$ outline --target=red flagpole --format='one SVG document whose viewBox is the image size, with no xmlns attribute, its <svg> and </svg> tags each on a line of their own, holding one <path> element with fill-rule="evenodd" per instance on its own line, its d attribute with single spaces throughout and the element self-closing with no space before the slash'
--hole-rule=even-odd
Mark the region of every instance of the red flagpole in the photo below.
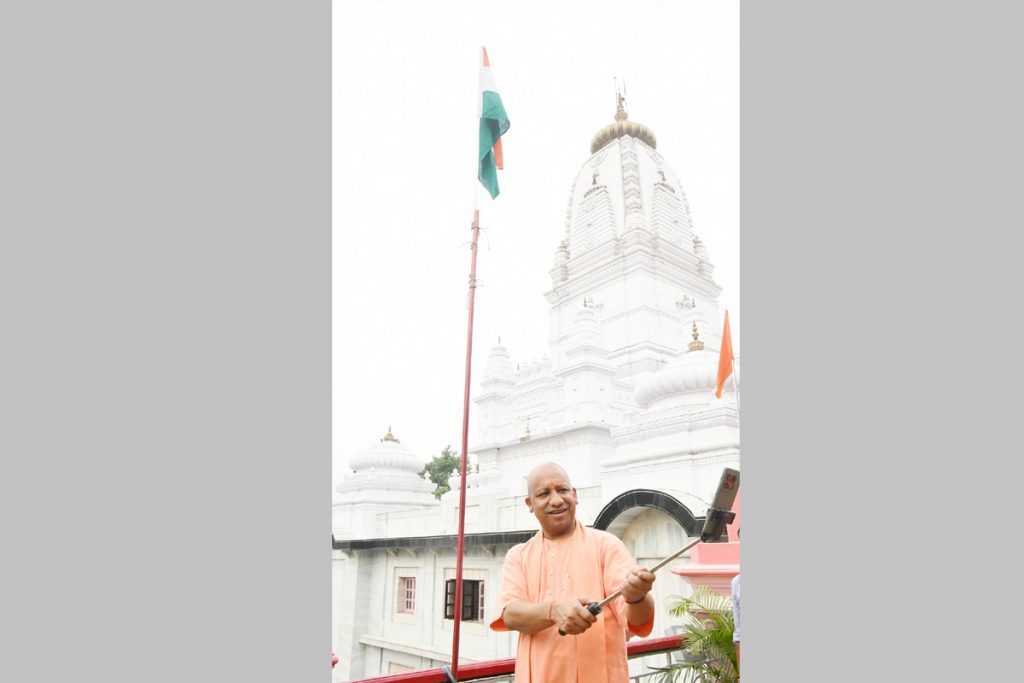
<svg viewBox="0 0 1024 683">
<path fill-rule="evenodd" d="M 463 593 L 462 585 L 467 465 L 469 406 L 472 348 L 473 322 L 476 282 L 477 249 L 479 230 L 479 211 L 475 209 L 472 225 L 471 260 L 471 271 L 469 277 L 468 321 L 464 397 L 464 412 L 462 430 L 460 491 L 455 586 L 455 595 L 453 637 L 451 665 L 451 676 L 454 681 L 458 681 L 458 660 Z"/>
</svg>

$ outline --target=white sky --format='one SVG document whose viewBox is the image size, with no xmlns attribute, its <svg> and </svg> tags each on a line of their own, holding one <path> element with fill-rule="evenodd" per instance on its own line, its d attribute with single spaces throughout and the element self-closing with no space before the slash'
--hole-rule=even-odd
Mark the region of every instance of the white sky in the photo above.
<svg viewBox="0 0 1024 683">
<path fill-rule="evenodd" d="M 335 0 L 333 15 L 333 350 L 334 480 L 352 456 L 377 442 L 390 426 L 403 444 L 426 461 L 448 444 L 460 448 L 466 340 L 470 226 L 476 195 L 481 213 L 471 395 L 476 394 L 488 353 L 500 334 L 515 364 L 547 355 L 549 270 L 563 232 L 569 189 L 589 153 L 591 136 L 611 121 L 615 110 L 614 75 L 626 81 L 628 116 L 655 131 L 659 151 L 678 175 L 689 204 L 695 233 L 703 239 L 723 291 L 719 307 L 729 310 L 734 347 L 739 356 L 739 2 L 595 2 L 519 2 L 365 1 Z M 478 55 L 481 44 L 488 49 L 492 71 L 512 126 L 504 137 L 505 171 L 499 171 L 500 195 L 493 202 L 476 180 Z M 471 402 L 470 445 L 476 431 Z"/>
</svg>

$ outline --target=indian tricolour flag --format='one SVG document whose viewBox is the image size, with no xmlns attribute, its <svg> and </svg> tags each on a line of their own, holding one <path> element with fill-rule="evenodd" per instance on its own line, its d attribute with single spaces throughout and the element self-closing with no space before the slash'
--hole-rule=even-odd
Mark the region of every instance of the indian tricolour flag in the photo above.
<svg viewBox="0 0 1024 683">
<path fill-rule="evenodd" d="M 480 128 L 478 164 L 478 178 L 494 199 L 499 193 L 496 169 L 503 169 L 501 137 L 508 129 L 510 124 L 492 75 L 486 50 L 482 47 L 482 61 L 480 73 L 480 91 L 479 106 Z"/>
</svg>

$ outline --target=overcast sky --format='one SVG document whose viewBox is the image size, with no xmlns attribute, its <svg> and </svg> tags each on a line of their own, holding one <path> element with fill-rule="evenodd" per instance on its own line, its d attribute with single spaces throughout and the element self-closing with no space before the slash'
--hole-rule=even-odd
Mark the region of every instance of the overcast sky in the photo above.
<svg viewBox="0 0 1024 683">
<path fill-rule="evenodd" d="M 649 126 L 657 136 L 658 150 L 678 175 L 689 204 L 695 233 L 704 241 L 723 291 L 719 308 L 729 310 L 734 346 L 739 355 L 739 2 L 567 2 L 335 1 L 333 17 L 333 311 L 333 458 L 335 482 L 350 457 L 376 443 L 388 429 L 418 456 L 427 460 L 449 444 L 458 450 L 461 436 L 471 218 L 477 200 L 482 224 L 475 316 L 472 395 L 476 394 L 489 351 L 500 335 L 515 364 L 547 355 L 549 272 L 563 231 L 569 191 L 581 166 L 588 159 L 591 136 L 614 119 L 614 76 L 626 82 L 629 118 Z M 480 45 L 487 46 L 494 77 L 512 125 L 504 139 L 505 171 L 499 171 L 500 195 L 492 201 L 476 180 L 478 59 Z"/>
</svg>

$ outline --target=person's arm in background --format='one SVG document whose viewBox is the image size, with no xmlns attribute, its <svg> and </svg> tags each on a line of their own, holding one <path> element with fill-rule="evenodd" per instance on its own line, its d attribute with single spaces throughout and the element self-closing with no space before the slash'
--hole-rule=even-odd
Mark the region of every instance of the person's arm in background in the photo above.
<svg viewBox="0 0 1024 683">
<path fill-rule="evenodd" d="M 734 623 L 734 627 L 733 640 L 735 648 L 737 665 L 737 675 L 739 678 L 740 665 L 740 576 L 739 574 L 732 580 L 731 587 L 732 608 Z"/>
</svg>

